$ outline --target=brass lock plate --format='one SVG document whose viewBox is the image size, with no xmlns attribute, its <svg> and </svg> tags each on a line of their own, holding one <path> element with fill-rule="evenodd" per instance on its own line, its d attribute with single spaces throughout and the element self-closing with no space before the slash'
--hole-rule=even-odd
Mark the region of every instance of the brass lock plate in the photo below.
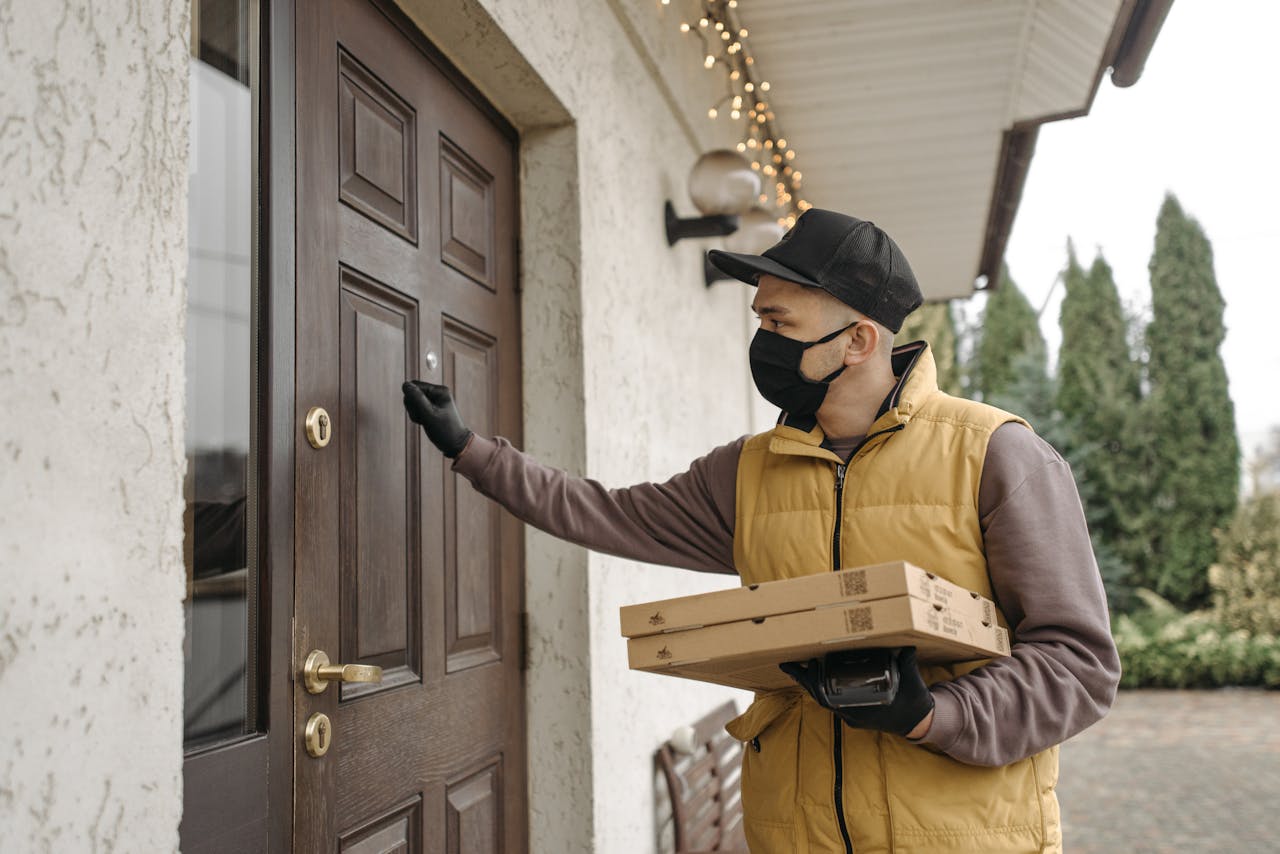
<svg viewBox="0 0 1280 854">
<path fill-rule="evenodd" d="M 313 448 L 320 449 L 328 445 L 331 439 L 333 430 L 332 420 L 326 410 L 322 407 L 312 407 L 307 414 L 305 421 L 306 437 Z"/>
<path fill-rule="evenodd" d="M 304 733 L 304 740 L 307 751 L 310 756 L 317 758 L 324 756 L 327 752 L 332 742 L 332 725 L 327 715 L 323 713 L 315 713 L 307 721 Z"/>
</svg>

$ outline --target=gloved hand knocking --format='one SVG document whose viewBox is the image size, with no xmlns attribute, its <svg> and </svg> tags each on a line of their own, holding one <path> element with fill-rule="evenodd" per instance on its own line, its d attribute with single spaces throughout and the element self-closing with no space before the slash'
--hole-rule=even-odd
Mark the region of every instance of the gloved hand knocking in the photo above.
<svg viewBox="0 0 1280 854">
<path fill-rule="evenodd" d="M 462 421 L 449 387 L 415 380 L 402 383 L 404 406 L 411 420 L 423 427 L 428 437 L 447 457 L 454 458 L 464 450 L 473 433 Z"/>
<path fill-rule="evenodd" d="M 915 646 L 893 649 L 893 658 L 898 674 L 898 684 L 890 702 L 884 705 L 843 706 L 830 688 L 840 683 L 842 662 L 854 662 L 854 656 L 842 657 L 841 653 L 830 654 L 824 659 L 811 659 L 807 662 L 786 662 L 779 665 L 780 669 L 791 677 L 821 705 L 833 711 L 851 727 L 883 731 L 905 736 L 921 723 L 934 707 L 934 701 L 918 670 Z"/>
</svg>

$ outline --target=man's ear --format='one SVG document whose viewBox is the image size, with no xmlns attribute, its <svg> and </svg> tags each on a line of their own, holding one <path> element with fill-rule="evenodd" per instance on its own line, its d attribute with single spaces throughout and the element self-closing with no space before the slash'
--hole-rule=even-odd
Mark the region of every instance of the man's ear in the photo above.
<svg viewBox="0 0 1280 854">
<path fill-rule="evenodd" d="M 845 349 L 844 362 L 845 366 L 855 366 L 866 362 L 878 351 L 880 343 L 880 332 L 872 322 L 862 320 L 850 330 Z"/>
</svg>

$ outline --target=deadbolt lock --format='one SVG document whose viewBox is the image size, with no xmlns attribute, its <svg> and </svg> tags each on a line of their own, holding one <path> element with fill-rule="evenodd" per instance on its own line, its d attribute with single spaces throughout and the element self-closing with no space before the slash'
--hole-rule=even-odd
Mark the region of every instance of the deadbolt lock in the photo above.
<svg viewBox="0 0 1280 854">
<path fill-rule="evenodd" d="M 308 720 L 305 727 L 304 736 L 305 745 L 309 755 L 315 758 L 323 757 L 327 752 L 332 742 L 332 727 L 329 717 L 323 713 L 315 713 Z"/>
<path fill-rule="evenodd" d="M 331 664 L 327 654 L 320 650 L 311 650 L 304 664 L 303 671 L 304 682 L 308 692 L 315 694 L 322 693 L 331 681 L 377 683 L 382 681 L 382 668 L 377 666 L 352 664 Z"/>
<path fill-rule="evenodd" d="M 309 442 L 314 448 L 321 449 L 329 444 L 333 430 L 332 421 L 326 410 L 321 407 L 312 407 L 307 414 L 305 422 L 306 435 Z"/>
</svg>

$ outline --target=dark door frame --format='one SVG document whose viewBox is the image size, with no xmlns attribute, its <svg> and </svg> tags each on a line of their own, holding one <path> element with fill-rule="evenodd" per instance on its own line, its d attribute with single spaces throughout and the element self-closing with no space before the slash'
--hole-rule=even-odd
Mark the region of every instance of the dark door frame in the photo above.
<svg viewBox="0 0 1280 854">
<path fill-rule="evenodd" d="M 263 90 L 262 133 L 266 141 L 260 191 L 264 199 L 263 280 L 269 284 L 263 321 L 265 362 L 259 366 L 268 403 L 263 407 L 262 440 L 268 484 L 265 518 L 271 521 L 266 545 L 267 578 L 262 615 L 268 639 L 269 666 L 263 669 L 269 751 L 268 769 L 268 823 L 268 850 L 276 854 L 291 854 L 293 822 L 294 740 L 299 737 L 294 728 L 295 652 L 293 648 L 295 455 L 303 427 L 294 423 L 295 379 L 296 198 L 295 185 L 295 0 L 263 0 L 267 3 Z"/>
</svg>

